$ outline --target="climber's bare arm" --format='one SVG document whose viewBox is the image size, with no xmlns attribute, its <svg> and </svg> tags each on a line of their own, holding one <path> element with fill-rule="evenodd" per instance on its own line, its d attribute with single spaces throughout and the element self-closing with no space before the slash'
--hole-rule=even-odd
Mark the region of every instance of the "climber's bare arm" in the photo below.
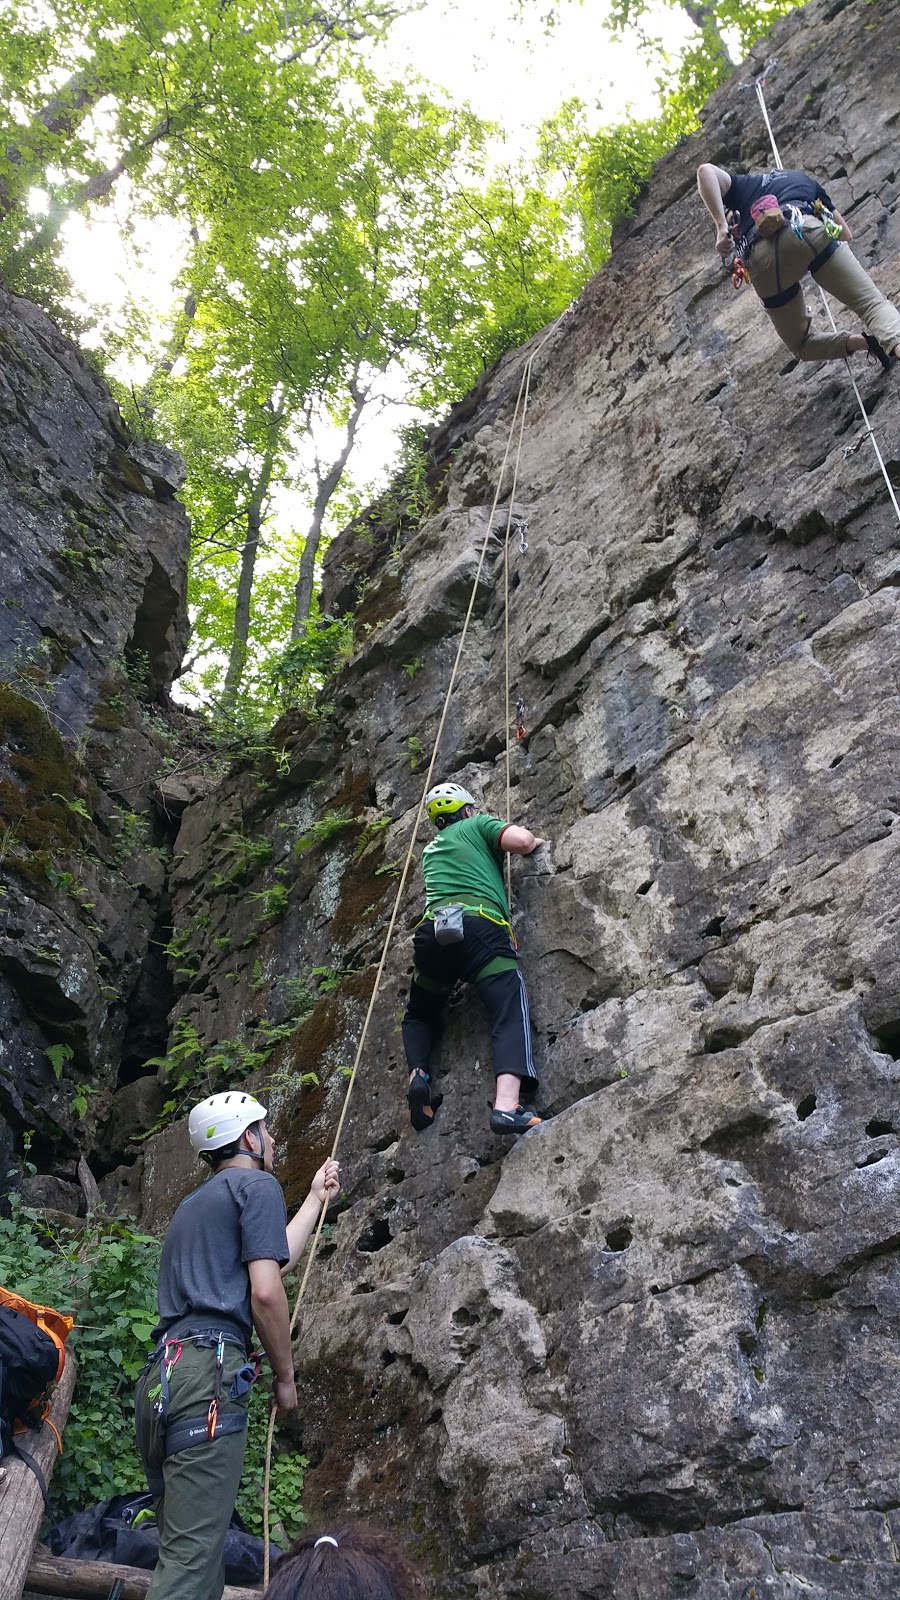
<svg viewBox="0 0 900 1600">
<path fill-rule="evenodd" d="M 725 195 L 731 187 L 731 175 L 723 169 L 710 163 L 702 163 L 697 170 L 697 185 L 702 200 L 716 226 L 716 248 L 719 254 L 724 257 L 730 254 L 733 248 L 733 240 L 728 226 L 723 202 Z"/>
</svg>

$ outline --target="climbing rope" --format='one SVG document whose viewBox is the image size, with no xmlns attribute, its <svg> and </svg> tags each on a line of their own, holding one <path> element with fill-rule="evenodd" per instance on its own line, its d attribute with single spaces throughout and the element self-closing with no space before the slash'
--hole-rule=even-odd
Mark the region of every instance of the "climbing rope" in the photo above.
<svg viewBox="0 0 900 1600">
<path fill-rule="evenodd" d="M 868 436 L 887 488 L 888 494 L 899 524 L 900 520 L 900 507 L 863 399 L 848 359 L 845 354 L 844 362 L 863 422 L 865 432 Z M 768 73 L 777 65 L 777 58 L 772 58 L 765 65 L 761 73 L 751 81 L 768 134 L 776 169 L 784 170 L 765 100 L 764 89 Z M 833 331 L 839 332 L 829 302 L 821 285 L 816 285 Z M 744 85 L 745 90 L 752 85 Z"/>
<path fill-rule="evenodd" d="M 525 420 L 534 362 L 555 332 L 574 310 L 571 305 L 550 327 L 540 343 L 525 360 L 485 534 L 427 770 L 373 984 L 331 1147 L 330 1159 L 336 1158 L 388 955 L 410 869 L 441 742 L 487 555 L 493 535 L 493 524 L 518 423 L 518 436 L 504 537 L 506 773 L 507 817 L 510 805 L 510 731 L 512 724 L 510 709 L 508 604 L 509 606 L 508 551 L 510 532 L 519 532 L 520 548 L 527 548 L 524 531 L 514 527 L 513 504 L 518 479 Z M 263 1584 L 269 1586 L 269 1570 L 271 1462 L 276 1415 L 274 1407 L 270 1414 L 266 1447 L 263 1495 L 264 1565 Z M 289 1324 L 293 1335 L 322 1232 L 328 1206 L 322 1205 L 314 1232 L 306 1248 L 306 1261 Z M 510 863 L 507 859 L 508 885 Z"/>
<path fill-rule="evenodd" d="M 514 517 L 513 510 L 517 485 L 525 422 L 529 399 L 534 355 L 528 358 L 523 370 L 516 410 L 511 427 L 515 428 L 516 416 L 519 412 L 519 432 L 504 539 L 504 693 L 505 741 L 505 816 L 508 822 L 512 814 L 511 795 L 511 730 L 525 724 L 517 714 L 514 724 L 511 709 L 509 612 L 509 544 L 511 535 L 518 533 L 521 553 L 527 550 L 526 530 L 527 524 L 522 525 L 522 519 Z M 511 853 L 507 852 L 505 861 L 507 898 L 512 918 L 512 896 Z"/>
</svg>

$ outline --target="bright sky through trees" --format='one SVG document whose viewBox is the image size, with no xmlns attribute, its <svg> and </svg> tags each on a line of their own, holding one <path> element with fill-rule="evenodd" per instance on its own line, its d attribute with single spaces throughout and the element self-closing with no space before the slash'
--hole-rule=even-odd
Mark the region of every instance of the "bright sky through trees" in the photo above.
<svg viewBox="0 0 900 1600">
<path fill-rule="evenodd" d="M 606 8 L 591 0 L 561 0 L 553 27 L 545 27 L 545 5 L 526 4 L 520 13 L 514 0 L 426 0 L 421 9 L 395 22 L 386 40 L 368 47 L 369 64 L 380 77 L 415 75 L 448 92 L 453 101 L 469 101 L 478 115 L 499 125 L 495 154 L 498 163 L 533 149 L 538 124 L 574 95 L 591 108 L 590 124 L 614 124 L 630 113 L 644 119 L 657 108 L 656 71 L 631 35 L 614 40 L 602 24 Z M 86 308 L 108 307 L 111 320 L 128 297 L 143 300 L 163 325 L 173 304 L 173 279 L 185 255 L 186 231 L 175 219 L 137 220 L 131 234 L 122 223 L 130 208 L 127 179 L 109 204 L 90 217 L 75 213 L 65 225 L 62 259 Z M 359 484 L 379 485 L 394 460 L 398 429 L 417 414 L 410 407 L 395 403 L 370 416 L 358 434 L 353 475 Z M 651 8 L 651 32 L 668 49 L 676 53 L 691 30 L 683 13 L 656 2 Z M 144 363 L 123 357 L 111 369 L 122 379 L 139 385 L 147 375 Z M 280 521 L 296 522 L 296 492 L 283 490 L 275 496 Z M 396 401 L 398 383 L 389 392 Z"/>
<path fill-rule="evenodd" d="M 314 685 L 318 644 L 316 573 L 322 545 L 393 472 L 399 430 L 412 414 L 435 420 L 495 362 L 563 311 L 609 254 L 612 228 L 630 209 L 656 159 L 696 127 L 699 108 L 739 55 L 797 0 L 291 0 L 97 0 L 1 0 L 8 32 L 0 50 L 0 268 L 10 286 L 42 301 L 98 351 L 132 430 L 177 446 L 187 463 L 184 502 L 192 516 L 192 680 L 184 686 L 227 718 L 265 720 L 301 682 Z M 420 485 L 428 472 L 422 436 L 406 429 L 402 471 Z"/>
</svg>

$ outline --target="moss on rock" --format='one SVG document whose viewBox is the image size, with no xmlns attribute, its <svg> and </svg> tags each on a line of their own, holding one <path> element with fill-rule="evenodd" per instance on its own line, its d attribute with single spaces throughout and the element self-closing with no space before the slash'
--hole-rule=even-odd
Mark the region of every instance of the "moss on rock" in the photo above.
<svg viewBox="0 0 900 1600">
<path fill-rule="evenodd" d="M 65 742 L 42 707 L 13 689 L 9 684 L 0 684 L 0 727 L 2 731 L 0 762 L 6 770 L 0 778 L 0 828 L 8 829 L 16 842 L 36 852 L 75 848 L 80 844 L 83 824 L 76 808 L 77 769 Z"/>
</svg>

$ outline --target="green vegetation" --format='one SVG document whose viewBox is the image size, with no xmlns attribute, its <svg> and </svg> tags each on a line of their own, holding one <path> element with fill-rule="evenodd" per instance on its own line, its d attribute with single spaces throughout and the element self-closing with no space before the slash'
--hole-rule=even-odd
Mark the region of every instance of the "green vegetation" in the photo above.
<svg viewBox="0 0 900 1600">
<path fill-rule="evenodd" d="M 299 706 L 309 706 L 326 680 L 349 655 L 353 647 L 353 624 L 350 616 L 335 620 L 328 616 L 309 616 L 300 636 L 273 657 L 268 669 L 269 681 L 278 704 L 283 709 Z"/>
<path fill-rule="evenodd" d="M 120 866 L 137 854 L 143 852 L 148 852 L 165 857 L 170 853 L 162 847 L 151 845 L 151 825 L 148 816 L 118 807 L 113 807 L 116 828 L 112 858 L 114 865 Z"/>
<path fill-rule="evenodd" d="M 608 255 L 612 228 L 631 209 L 657 157 L 698 126 L 698 108 L 732 65 L 796 0 L 664 0 L 689 23 L 686 46 L 670 58 L 654 36 L 650 0 L 609 0 L 605 21 L 613 34 L 630 33 L 658 75 L 660 111 L 649 119 L 602 126 L 602 106 L 569 101 L 541 127 L 534 155 L 503 164 L 493 126 L 424 86 L 376 78 L 367 46 L 416 0 L 277 3 L 246 0 L 101 0 L 9 0 L 4 11 L 4 95 L 0 118 L 0 270 L 6 285 L 36 297 L 74 326 L 59 237 L 68 216 L 115 201 L 136 267 L 142 265 L 140 237 L 165 237 L 180 264 L 165 331 L 137 299 L 110 314 L 97 309 L 88 337 L 122 368 L 147 372 L 143 386 L 121 385 L 119 399 L 135 433 L 176 445 L 188 465 L 184 497 L 193 525 L 191 588 L 194 661 L 185 686 L 214 711 L 231 749 L 288 709 L 328 715 L 318 696 L 353 648 L 352 619 L 321 614 L 316 594 L 322 546 L 336 529 L 354 520 L 356 604 L 375 586 L 382 609 L 357 621 L 357 635 L 384 620 L 388 574 L 378 567 L 431 512 L 439 495 L 426 427 L 469 390 L 491 364 L 561 314 Z M 418 408 L 422 420 L 403 431 L 394 481 L 374 508 L 353 475 L 358 436 L 387 392 Z M 153 673 L 146 651 L 135 647 L 114 667 L 94 726 L 115 730 L 133 715 L 120 690 L 147 698 Z M 107 555 L 95 528 L 75 517 L 56 559 L 92 582 Z M 76 797 L 60 782 L 57 814 L 21 814 L 30 829 L 55 827 Z M 27 667 L 44 685 L 58 667 L 48 655 Z M 553 22 L 555 0 L 541 0 L 540 15 Z M 15 821 L 0 793 L 0 827 Z"/>
<path fill-rule="evenodd" d="M 265 1458 L 269 1417 L 268 1384 L 263 1379 L 252 1389 L 248 1415 L 248 1433 L 244 1470 L 236 1507 L 249 1532 L 259 1537 L 263 1536 L 263 1497 Z M 306 1457 L 289 1449 L 280 1450 L 277 1433 L 273 1445 L 270 1484 L 270 1495 L 272 1515 L 271 1537 L 284 1548 L 299 1536 L 306 1522 L 301 1507 L 301 1497 L 308 1461 Z"/>
<path fill-rule="evenodd" d="M 375 820 L 367 825 L 361 835 L 354 853 L 354 861 L 358 859 L 373 841 L 380 838 L 391 825 L 392 819 L 389 815 Z"/>
<path fill-rule="evenodd" d="M 4 760 L 12 776 L 0 778 L 0 828 L 8 829 L 6 855 L 11 864 L 26 864 L 33 855 L 46 864 L 52 851 L 76 848 L 81 844 L 85 807 L 74 791 L 78 776 L 73 758 L 43 706 L 7 683 L 0 682 L 0 725 L 6 752 Z"/>
<path fill-rule="evenodd" d="M 74 1058 L 74 1049 L 67 1044 L 56 1044 L 48 1047 L 45 1053 L 52 1066 L 56 1081 L 60 1081 L 64 1065 Z"/>
<path fill-rule="evenodd" d="M 155 1299 L 159 1241 L 116 1222 L 92 1221 L 83 1230 L 46 1232 L 15 1191 L 9 1196 L 10 1218 L 0 1218 L 0 1280 L 19 1293 L 76 1316 L 76 1328 L 71 1338 L 78 1363 L 78 1381 L 66 1429 L 64 1452 L 56 1464 L 50 1491 L 53 1517 L 66 1515 L 109 1495 L 143 1487 L 143 1474 L 133 1441 L 133 1385 L 145 1359 L 155 1320 Z M 110 1448 L 114 1441 L 121 1441 L 121 1450 Z"/>
<path fill-rule="evenodd" d="M 115 198 L 136 254 L 148 221 L 162 226 L 181 252 L 181 268 L 166 334 L 137 302 L 108 326 L 99 312 L 90 339 L 112 356 L 146 364 L 148 379 L 120 394 L 131 427 L 179 447 L 190 470 L 184 494 L 195 536 L 191 598 L 199 660 L 192 686 L 227 714 L 262 723 L 281 706 L 303 704 L 341 657 L 340 623 L 317 618 L 315 595 L 320 542 L 360 510 L 361 489 L 348 478 L 359 427 L 386 387 L 435 416 L 492 362 L 562 309 L 584 278 L 585 262 L 546 172 L 533 164 L 499 167 L 491 145 L 493 130 L 469 111 L 415 85 L 378 80 L 365 64 L 363 46 L 406 8 L 373 0 L 346 0 L 340 7 L 198 0 L 188 11 L 176 0 L 51 1 L 39 12 L 26 0 L 10 0 L 5 13 L 5 110 L 0 113 L 0 263 L 5 281 L 73 321 L 58 239 L 67 216 Z M 422 451 L 401 468 L 408 516 L 422 516 L 430 503 Z M 61 559 L 90 576 L 103 551 L 72 534 Z M 304 507 L 295 529 L 278 526 L 272 506 L 285 489 Z M 142 690 L 149 666 L 133 651 L 126 668 L 134 689 Z M 36 215 L 28 200 L 36 190 L 46 198 L 46 215 Z M 302 436 L 318 447 L 299 451 Z M 116 706 L 100 713 L 111 725 Z"/>
<path fill-rule="evenodd" d="M 134 1440 L 133 1390 L 151 1345 L 155 1321 L 160 1241 L 121 1222 L 94 1218 L 77 1230 L 49 1230 L 14 1190 L 8 1198 L 10 1217 L 0 1219 L 0 1282 L 25 1296 L 75 1316 L 76 1326 L 68 1341 L 78 1362 L 78 1378 L 66 1428 L 64 1453 L 58 1458 L 50 1488 L 50 1514 L 55 1521 L 109 1496 L 146 1487 Z M 261 1486 L 268 1416 L 268 1385 L 265 1371 L 251 1401 L 245 1469 L 237 1506 L 252 1532 L 261 1533 Z M 273 1521 L 291 1539 L 299 1532 L 303 1520 L 300 1502 L 306 1459 L 290 1451 L 278 1452 L 277 1442 L 272 1474 Z"/>
<path fill-rule="evenodd" d="M 277 981 L 289 1017 L 298 1023 L 312 1012 L 316 1003 L 307 980 L 303 976 L 283 977 Z"/>
<path fill-rule="evenodd" d="M 650 11 L 649 0 L 611 0 L 606 25 L 615 36 L 630 32 L 638 41 L 643 55 L 659 67 L 660 113 L 643 121 L 631 118 L 619 125 L 591 132 L 586 124 L 584 106 L 576 101 L 567 102 L 543 130 L 548 159 L 567 172 L 593 270 L 597 270 L 608 256 L 614 225 L 629 215 L 656 162 L 668 150 L 699 128 L 699 113 L 708 96 L 728 77 L 734 66 L 778 20 L 801 3 L 797 0 L 664 0 L 667 5 L 684 13 L 693 30 L 681 55 L 673 59 L 645 27 Z"/>
<path fill-rule="evenodd" d="M 227 837 L 234 859 L 230 868 L 224 873 L 216 873 L 212 880 L 212 890 L 237 888 L 241 884 L 254 876 L 261 868 L 269 863 L 274 852 L 274 847 L 271 841 L 265 838 L 252 839 L 241 833 L 232 832 Z"/>
<path fill-rule="evenodd" d="M 192 1101 L 240 1082 L 265 1066 L 279 1043 L 294 1033 L 302 1017 L 290 1013 L 286 1022 L 276 1023 L 264 1018 L 257 1024 L 250 1043 L 228 1038 L 208 1045 L 188 1016 L 177 1019 L 166 1055 L 150 1058 L 144 1065 L 159 1069 L 168 1095 L 157 1121 L 141 1138 L 147 1139 L 181 1115 Z M 251 987 L 266 987 L 261 972 L 259 982 Z M 306 1076 L 299 1080 L 295 1076 L 291 1082 L 307 1083 Z M 313 969 L 324 973 L 330 969 Z"/>
<path fill-rule="evenodd" d="M 326 842 L 343 830 L 353 825 L 356 819 L 344 810 L 329 810 L 300 835 L 296 840 L 293 847 L 295 854 L 300 854 L 318 845 Z"/>
</svg>

